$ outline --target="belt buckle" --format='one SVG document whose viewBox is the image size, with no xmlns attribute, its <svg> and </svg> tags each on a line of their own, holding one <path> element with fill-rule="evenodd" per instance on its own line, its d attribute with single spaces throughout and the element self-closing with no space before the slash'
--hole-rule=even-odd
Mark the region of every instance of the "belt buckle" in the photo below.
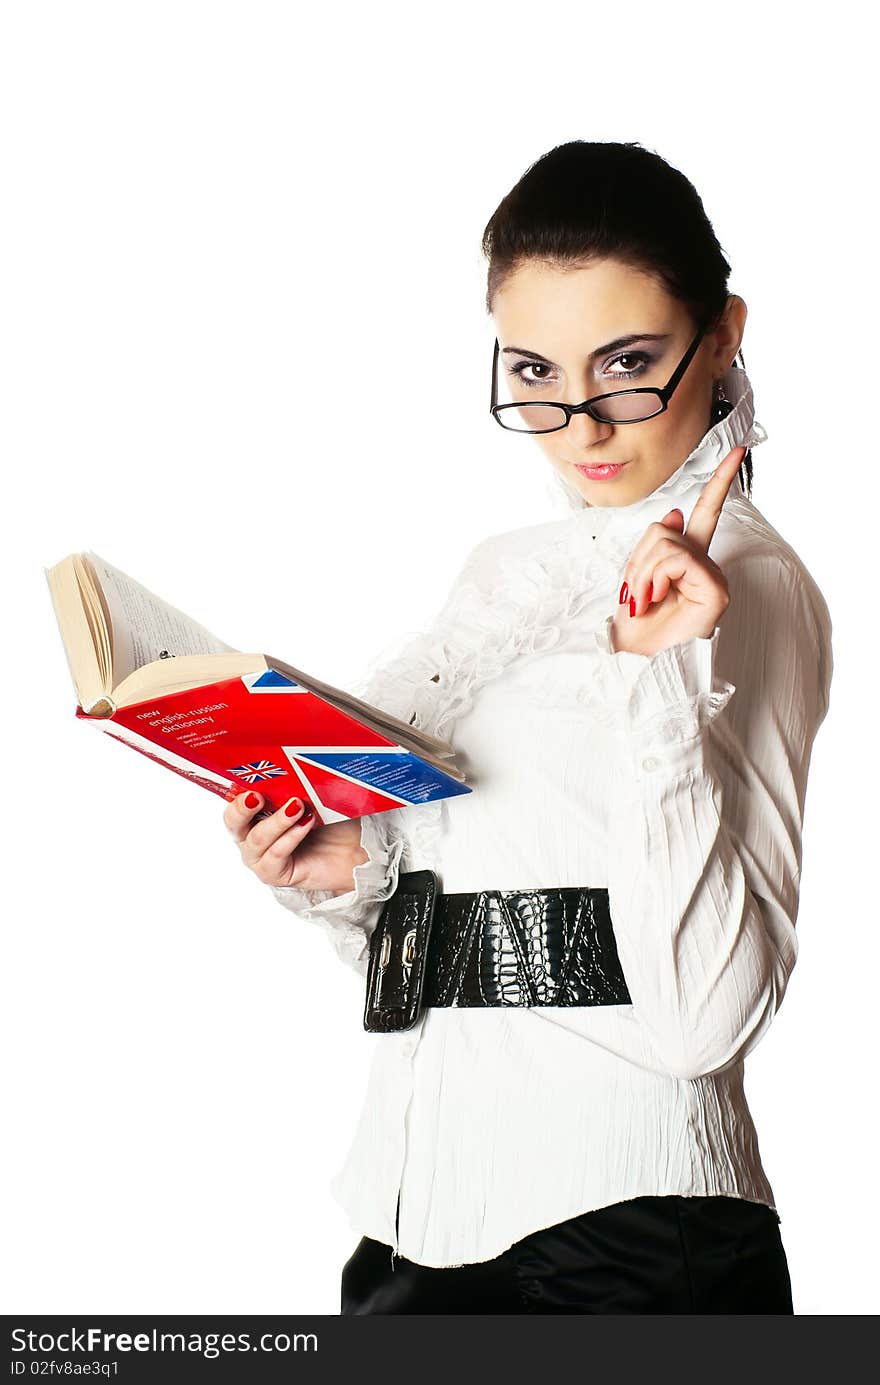
<svg viewBox="0 0 880 1385">
<path fill-rule="evenodd" d="M 440 881 L 434 870 L 400 872 L 395 891 L 384 904 L 370 939 L 363 1027 L 369 1032 L 381 1033 L 398 1032 L 412 1028 L 422 1013 L 427 954 Z"/>
</svg>

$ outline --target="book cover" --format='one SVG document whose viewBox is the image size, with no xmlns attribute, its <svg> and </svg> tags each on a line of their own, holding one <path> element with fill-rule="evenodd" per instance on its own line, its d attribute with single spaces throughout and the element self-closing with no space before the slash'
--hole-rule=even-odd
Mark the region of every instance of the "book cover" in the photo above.
<svg viewBox="0 0 880 1385">
<path fill-rule="evenodd" d="M 110 717 L 94 718 L 77 706 L 75 715 L 227 800 L 250 787 L 258 790 L 267 804 L 258 817 L 275 810 L 296 794 L 312 804 L 322 824 L 469 793 L 473 790 L 273 668 L 116 708 Z"/>
</svg>

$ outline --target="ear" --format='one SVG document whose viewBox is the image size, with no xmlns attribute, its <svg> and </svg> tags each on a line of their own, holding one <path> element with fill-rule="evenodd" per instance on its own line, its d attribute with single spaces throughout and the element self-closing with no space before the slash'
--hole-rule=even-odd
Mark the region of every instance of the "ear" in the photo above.
<svg viewBox="0 0 880 1385">
<path fill-rule="evenodd" d="M 713 374 L 719 374 L 728 368 L 735 359 L 743 339 L 748 310 L 745 300 L 738 294 L 729 294 L 721 320 L 712 335 L 711 365 Z"/>
</svg>

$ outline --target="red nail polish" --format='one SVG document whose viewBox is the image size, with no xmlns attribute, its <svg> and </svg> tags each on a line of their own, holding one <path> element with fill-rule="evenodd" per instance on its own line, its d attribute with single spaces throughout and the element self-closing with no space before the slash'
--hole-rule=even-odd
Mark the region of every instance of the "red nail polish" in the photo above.
<svg viewBox="0 0 880 1385">
<path fill-rule="evenodd" d="M 650 582 L 647 597 L 647 601 L 650 603 L 653 599 L 653 582 Z"/>
<path fill-rule="evenodd" d="M 251 791 L 245 798 L 245 806 L 250 809 L 257 808 L 259 801 L 259 797 Z"/>
<path fill-rule="evenodd" d="M 619 597 L 619 604 L 623 604 L 627 600 L 628 590 L 628 583 L 624 581 L 621 587 Z"/>
<path fill-rule="evenodd" d="M 285 815 L 289 817 L 296 816 L 302 806 L 301 800 L 297 798 L 293 798 L 290 803 L 285 806 L 284 811 Z"/>
<path fill-rule="evenodd" d="M 303 812 L 300 819 L 300 823 L 310 820 L 314 815 L 314 810 L 311 804 L 306 803 L 304 807 Z"/>
<path fill-rule="evenodd" d="M 636 608 L 636 599 L 634 598 L 630 598 L 629 605 L 629 612 L 630 616 L 634 616 Z"/>
</svg>

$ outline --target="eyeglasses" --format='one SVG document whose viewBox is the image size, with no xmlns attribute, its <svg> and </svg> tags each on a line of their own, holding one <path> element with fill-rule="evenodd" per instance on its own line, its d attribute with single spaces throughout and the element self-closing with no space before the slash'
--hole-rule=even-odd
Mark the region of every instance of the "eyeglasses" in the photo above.
<svg viewBox="0 0 880 1385">
<path fill-rule="evenodd" d="M 670 399 L 685 373 L 709 325 L 703 323 L 665 387 L 641 387 L 601 394 L 579 404 L 526 402 L 498 404 L 497 366 L 500 350 L 497 337 L 494 344 L 490 411 L 500 425 L 507 430 L 528 433 L 547 433 L 567 427 L 574 414 L 585 413 L 597 421 L 621 424 L 640 422 L 658 415 L 667 409 Z"/>
</svg>

